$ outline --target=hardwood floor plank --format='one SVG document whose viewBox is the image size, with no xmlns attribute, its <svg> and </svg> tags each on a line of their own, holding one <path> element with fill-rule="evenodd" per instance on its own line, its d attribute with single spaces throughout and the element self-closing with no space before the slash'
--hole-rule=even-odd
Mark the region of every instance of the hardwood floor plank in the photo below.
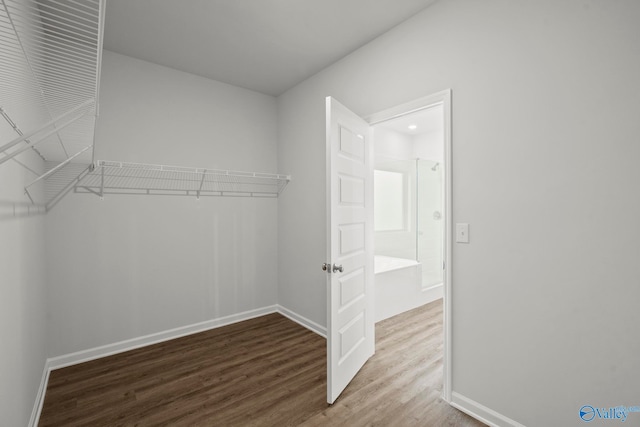
<svg viewBox="0 0 640 427">
<path fill-rule="evenodd" d="M 442 387 L 442 303 L 435 302 L 376 324 L 376 352 L 332 407 L 326 404 L 326 340 L 277 313 L 58 370 L 51 373 L 39 426 L 138 426 L 159 425 L 192 426 L 310 426 L 345 425 L 352 426 L 455 425 L 474 427 L 483 425 L 451 407 L 440 399 Z"/>
</svg>

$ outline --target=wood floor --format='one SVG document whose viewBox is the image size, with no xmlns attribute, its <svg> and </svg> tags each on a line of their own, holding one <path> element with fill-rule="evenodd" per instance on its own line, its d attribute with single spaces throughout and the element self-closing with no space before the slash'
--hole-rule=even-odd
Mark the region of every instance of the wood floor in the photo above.
<svg viewBox="0 0 640 427">
<path fill-rule="evenodd" d="M 194 426 L 484 426 L 440 400 L 442 384 L 442 303 L 438 301 L 378 323 L 376 327 L 376 352 L 332 407 L 326 404 L 326 343 L 324 339 L 278 314 L 273 314 L 205 332 L 58 370 L 51 372 L 39 426 L 147 426 L 151 425 Z"/>
</svg>

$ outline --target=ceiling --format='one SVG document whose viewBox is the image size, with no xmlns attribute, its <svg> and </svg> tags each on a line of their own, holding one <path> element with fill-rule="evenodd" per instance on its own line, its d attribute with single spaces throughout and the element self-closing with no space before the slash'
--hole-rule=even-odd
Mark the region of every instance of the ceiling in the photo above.
<svg viewBox="0 0 640 427">
<path fill-rule="evenodd" d="M 394 27 L 428 6 L 437 0 L 159 0 L 106 0 L 104 48 L 119 53 L 237 86 L 276 96 L 323 69 Z"/>
</svg>

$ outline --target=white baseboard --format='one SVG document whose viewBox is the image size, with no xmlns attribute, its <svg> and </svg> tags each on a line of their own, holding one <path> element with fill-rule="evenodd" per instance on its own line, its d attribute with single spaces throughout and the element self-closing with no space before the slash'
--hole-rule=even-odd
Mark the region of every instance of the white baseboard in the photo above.
<svg viewBox="0 0 640 427">
<path fill-rule="evenodd" d="M 45 361 L 43 373 L 40 385 L 36 395 L 35 403 L 32 412 L 28 425 L 32 427 L 36 427 L 38 424 L 44 401 L 45 394 L 48 383 L 49 377 L 51 370 L 50 364 L 48 359 Z"/>
<path fill-rule="evenodd" d="M 443 283 L 440 283 L 433 286 L 427 287 L 422 289 L 422 293 L 426 295 L 427 295 L 427 299 L 431 302 L 443 297 L 443 293 L 444 287 Z"/>
<path fill-rule="evenodd" d="M 98 347 L 47 359 L 45 363 L 43 375 L 33 408 L 29 426 L 36 427 L 39 421 L 49 377 L 52 370 L 66 367 L 139 348 L 232 324 L 269 314 L 277 312 L 315 333 L 326 338 L 326 328 L 284 307 L 278 305 L 274 305 L 227 316 L 177 328 Z"/>
<path fill-rule="evenodd" d="M 456 392 L 452 392 L 452 399 L 450 403 L 452 406 L 480 421 L 492 427 L 525 427 L 524 425 L 476 402 Z"/>
<path fill-rule="evenodd" d="M 120 353 L 142 347 L 174 339 L 231 324 L 273 313 L 277 311 L 277 306 L 275 305 L 227 316 L 202 322 L 127 340 L 52 358 L 48 359 L 52 370 L 61 368 Z"/>
<path fill-rule="evenodd" d="M 284 316 L 317 334 L 321 336 L 326 339 L 326 328 L 280 305 L 277 306 L 277 311 Z"/>
</svg>

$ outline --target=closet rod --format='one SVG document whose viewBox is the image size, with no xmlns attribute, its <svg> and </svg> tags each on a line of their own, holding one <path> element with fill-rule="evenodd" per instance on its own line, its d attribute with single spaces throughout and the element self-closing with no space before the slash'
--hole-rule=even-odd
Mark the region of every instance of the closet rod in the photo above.
<svg viewBox="0 0 640 427">
<path fill-rule="evenodd" d="M 41 204 L 36 204 L 20 202 L 6 202 L 0 201 L 0 219 L 8 219 L 13 218 L 26 217 L 36 215 L 42 215 L 46 213 L 46 206 Z"/>
</svg>

